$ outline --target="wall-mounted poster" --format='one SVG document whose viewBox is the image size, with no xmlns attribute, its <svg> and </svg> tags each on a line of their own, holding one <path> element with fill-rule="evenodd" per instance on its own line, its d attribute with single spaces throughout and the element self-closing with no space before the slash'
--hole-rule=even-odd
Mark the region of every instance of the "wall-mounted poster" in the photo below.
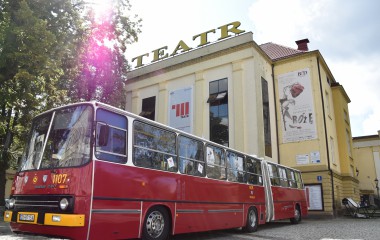
<svg viewBox="0 0 380 240">
<path fill-rule="evenodd" d="M 322 192 L 322 184 L 305 184 L 305 188 L 307 189 L 308 195 L 309 206 L 309 210 L 317 210 L 317 211 L 325 209 L 324 208 L 324 206 Z"/>
<path fill-rule="evenodd" d="M 296 155 L 296 161 L 297 165 L 300 165 L 309 164 L 309 155 L 307 154 L 298 154 L 300 155 Z"/>
<path fill-rule="evenodd" d="M 315 121 L 314 105 L 312 87 L 310 74 L 310 70 L 308 68 L 284 74 L 278 76 L 279 86 L 279 95 L 281 110 L 281 115 L 283 134 L 283 143 L 301 141 L 315 139 L 317 138 L 316 126 Z"/>
<path fill-rule="evenodd" d="M 188 87 L 186 88 L 180 89 L 169 92 L 169 126 L 192 134 L 192 87 Z"/>
</svg>

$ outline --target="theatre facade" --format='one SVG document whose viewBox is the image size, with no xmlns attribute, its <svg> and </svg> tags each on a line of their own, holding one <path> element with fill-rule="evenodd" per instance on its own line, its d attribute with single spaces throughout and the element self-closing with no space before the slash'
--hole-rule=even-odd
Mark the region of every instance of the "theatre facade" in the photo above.
<svg viewBox="0 0 380 240">
<path fill-rule="evenodd" d="M 308 51 L 308 39 L 296 41 L 295 48 L 269 43 L 258 45 L 253 39 L 253 34 L 240 29 L 240 22 L 234 22 L 193 36 L 197 42 L 194 47 L 182 40 L 171 51 L 166 46 L 134 58 L 132 62 L 134 69 L 129 72 L 126 88 L 127 94 L 127 110 L 153 120 L 267 160 L 300 169 L 309 192 L 311 213 L 318 215 L 335 215 L 341 208 L 341 199 L 347 196 L 359 201 L 358 179 L 355 173 L 357 169 L 352 153 L 352 141 L 348 108 L 350 100 L 343 87 L 335 80 L 319 50 Z M 216 42 L 209 42 L 208 37 L 211 33 L 219 36 Z M 149 60 L 149 65 L 143 62 Z"/>
</svg>

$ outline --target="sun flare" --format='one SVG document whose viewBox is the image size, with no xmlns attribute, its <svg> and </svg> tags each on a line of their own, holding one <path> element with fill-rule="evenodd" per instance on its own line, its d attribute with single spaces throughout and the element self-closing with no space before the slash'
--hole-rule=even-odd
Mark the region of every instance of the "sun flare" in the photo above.
<svg viewBox="0 0 380 240">
<path fill-rule="evenodd" d="M 97 21 L 101 21 L 110 16 L 112 11 L 113 3 L 113 1 L 111 0 L 93 0 L 90 2 L 94 15 L 94 16 Z"/>
</svg>

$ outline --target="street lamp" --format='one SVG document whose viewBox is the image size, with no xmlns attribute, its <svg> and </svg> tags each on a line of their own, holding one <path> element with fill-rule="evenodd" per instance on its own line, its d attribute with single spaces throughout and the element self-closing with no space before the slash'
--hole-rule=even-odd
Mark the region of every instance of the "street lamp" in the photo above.
<svg viewBox="0 0 380 240">
<path fill-rule="evenodd" d="M 373 181 L 375 181 L 375 185 L 377 190 L 377 195 L 378 199 L 380 199 L 379 192 L 379 184 L 378 186 L 379 180 L 377 178 Z"/>
</svg>

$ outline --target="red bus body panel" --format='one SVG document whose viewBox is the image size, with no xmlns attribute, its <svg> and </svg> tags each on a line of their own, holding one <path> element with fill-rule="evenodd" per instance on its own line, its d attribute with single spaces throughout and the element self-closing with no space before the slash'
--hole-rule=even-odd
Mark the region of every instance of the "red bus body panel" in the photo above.
<svg viewBox="0 0 380 240">
<path fill-rule="evenodd" d="M 304 189 L 285 188 L 287 187 L 272 186 L 271 188 L 272 190 L 274 206 L 274 220 L 288 219 L 294 217 L 294 211 L 296 204 L 300 204 L 301 210 L 302 217 L 307 215 L 307 205 L 305 193 Z"/>
<path fill-rule="evenodd" d="M 263 187 L 244 184 L 234 183 L 155 170 L 120 165 L 100 161 L 96 161 L 95 168 L 94 197 L 90 239 L 101 239 L 112 236 L 116 238 L 135 238 L 140 236 L 146 212 L 153 205 L 164 205 L 170 213 L 172 224 L 172 234 L 240 227 L 245 225 L 248 208 L 256 205 L 259 217 L 265 203 Z"/>
<path fill-rule="evenodd" d="M 91 195 L 92 173 L 92 163 L 76 168 L 71 168 L 57 169 L 53 171 L 49 170 L 30 171 L 18 173 L 17 174 L 13 183 L 15 188 L 12 192 L 12 195 L 71 195 L 75 197 L 74 214 L 85 214 L 85 227 L 70 227 L 52 226 L 33 224 L 23 224 L 11 222 L 10 224 L 12 231 L 55 236 L 63 236 L 72 239 L 86 239 L 87 235 L 87 228 L 89 224 L 89 219 Z M 65 176 L 64 174 L 67 174 L 64 180 L 64 177 L 54 179 L 54 175 L 60 176 Z"/>
</svg>

